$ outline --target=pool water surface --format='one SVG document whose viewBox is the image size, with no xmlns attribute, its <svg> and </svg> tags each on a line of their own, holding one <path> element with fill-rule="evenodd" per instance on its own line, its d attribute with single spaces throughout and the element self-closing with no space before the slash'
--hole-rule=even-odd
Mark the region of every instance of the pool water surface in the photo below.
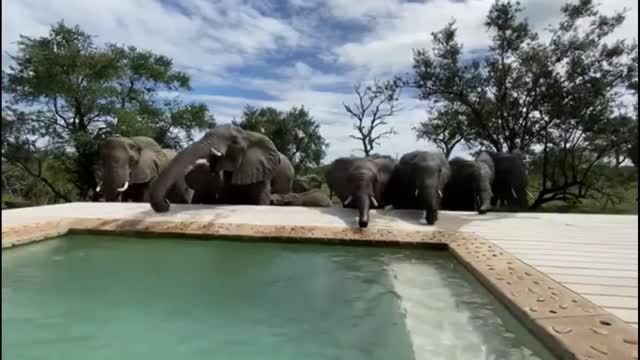
<svg viewBox="0 0 640 360">
<path fill-rule="evenodd" d="M 145 239 L 100 235 L 69 235 L 2 252 L 2 356 L 8 359 L 92 359 L 283 359 L 348 359 L 353 360 L 466 359 L 554 359 L 551 355 L 445 251 L 292 244 L 194 240 L 161 238 Z"/>
</svg>

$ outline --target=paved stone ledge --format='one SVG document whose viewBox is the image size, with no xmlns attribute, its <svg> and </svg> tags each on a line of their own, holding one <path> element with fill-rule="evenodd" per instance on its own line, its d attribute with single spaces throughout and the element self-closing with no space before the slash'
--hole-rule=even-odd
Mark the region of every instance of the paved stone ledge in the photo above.
<svg viewBox="0 0 640 360">
<path fill-rule="evenodd" d="M 355 212 L 348 209 L 331 208 L 327 209 L 283 207 L 236 206 L 173 206 L 169 213 L 156 214 L 145 204 L 92 203 L 76 203 L 6 211 L 2 211 L 2 249 L 62 235 L 70 231 L 133 233 L 141 235 L 166 234 L 176 236 L 186 235 L 190 237 L 238 237 L 264 241 L 334 242 L 362 245 L 438 247 L 448 248 L 454 256 L 551 350 L 562 359 L 638 359 L 637 329 L 508 252 L 503 248 L 471 231 L 475 222 L 484 221 L 483 226 L 490 226 L 493 217 L 488 216 L 478 218 L 476 214 L 442 212 L 437 226 L 424 226 L 420 211 L 372 211 L 370 226 L 366 229 L 358 229 L 354 220 Z M 511 217 L 526 219 L 535 215 L 535 221 L 558 222 L 560 218 L 534 214 L 519 214 Z M 497 214 L 493 218 L 495 227 L 503 226 L 500 220 L 509 216 Z M 627 220 L 612 217 L 613 222 Z"/>
</svg>

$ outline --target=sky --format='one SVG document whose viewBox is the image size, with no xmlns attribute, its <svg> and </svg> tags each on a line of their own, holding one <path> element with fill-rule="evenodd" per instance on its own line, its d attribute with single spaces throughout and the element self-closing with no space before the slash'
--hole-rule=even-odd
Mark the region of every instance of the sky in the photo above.
<svg viewBox="0 0 640 360">
<path fill-rule="evenodd" d="M 10 61 L 6 53 L 13 53 L 18 35 L 45 36 L 51 25 L 63 19 L 67 25 L 77 25 L 96 37 L 96 43 L 115 42 L 152 50 L 171 57 L 175 65 L 191 74 L 193 90 L 189 93 L 163 94 L 167 96 L 178 96 L 185 101 L 205 102 L 220 124 L 239 117 L 245 105 L 270 106 L 286 111 L 293 106 L 304 106 L 321 125 L 321 132 L 330 144 L 325 162 L 344 156 L 359 154 L 357 141 L 350 138 L 352 122 L 341 104 L 354 102 L 353 84 L 406 73 L 411 70 L 413 48 L 430 48 L 430 33 L 439 30 L 452 18 L 457 21 L 459 39 L 468 53 L 487 49 L 489 38 L 483 23 L 493 0 L 155 0 L 115 0 L 105 1 L 49 0 L 2 0 L 2 68 L 6 68 Z M 389 120 L 398 134 L 382 141 L 376 152 L 396 156 L 410 151 L 435 149 L 432 143 L 416 140 L 412 127 L 426 118 L 426 104 L 417 101 L 412 93 L 403 93 L 400 104 L 403 110 Z M 560 19 L 561 0 L 522 0 L 524 14 L 538 31 Z M 637 38 L 638 0 L 600 0 L 601 8 L 606 14 L 628 7 L 627 20 L 615 35 L 627 39 Z M 458 148 L 454 155 L 468 157 L 464 148 Z"/>
</svg>

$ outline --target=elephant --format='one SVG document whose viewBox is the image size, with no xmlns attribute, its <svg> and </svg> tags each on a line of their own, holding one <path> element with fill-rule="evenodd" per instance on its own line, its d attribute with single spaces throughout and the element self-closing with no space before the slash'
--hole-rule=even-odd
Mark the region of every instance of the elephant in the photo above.
<svg viewBox="0 0 640 360">
<path fill-rule="evenodd" d="M 279 194 L 271 194 L 271 204 L 279 206 L 292 206 L 315 207 L 332 207 L 333 204 L 330 198 L 319 189 L 313 189 L 308 191 L 299 193 Z"/>
<path fill-rule="evenodd" d="M 493 195 L 491 202 L 492 206 L 497 207 L 501 204 L 505 204 L 507 209 L 514 210 L 522 210 L 528 208 L 528 176 L 521 151 L 516 150 L 510 153 L 487 151 L 480 152 L 476 158 L 476 161 L 485 163 L 488 167 L 494 171 L 493 181 L 491 187 Z"/>
<path fill-rule="evenodd" d="M 395 160 L 389 158 L 373 157 L 366 157 L 362 158 L 352 157 L 345 157 L 337 159 L 330 164 L 325 174 L 326 181 L 331 192 L 337 195 L 344 207 L 353 208 L 358 209 L 358 222 L 360 228 L 367 228 L 369 220 L 369 212 L 370 208 L 382 208 L 386 205 L 385 196 L 385 189 L 396 164 Z"/>
<path fill-rule="evenodd" d="M 443 190 L 443 196 L 441 206 L 443 210 L 464 211 L 472 211 L 477 210 L 479 214 L 485 214 L 491 207 L 492 192 L 491 188 L 494 178 L 494 168 L 491 162 L 469 160 L 457 157 L 449 161 L 451 175 Z"/>
<path fill-rule="evenodd" d="M 437 220 L 444 188 L 449 179 L 451 170 L 446 157 L 441 152 L 419 151 L 414 151 L 405 154 L 401 157 L 393 173 L 387 188 L 387 198 L 394 209 L 417 209 L 426 210 L 425 219 L 428 225 L 433 225 Z"/>
<path fill-rule="evenodd" d="M 321 178 L 316 175 L 313 174 L 309 175 L 300 177 L 296 177 L 293 183 L 292 190 L 295 193 L 300 193 L 308 191 L 314 189 L 320 189 L 323 182 Z"/>
<path fill-rule="evenodd" d="M 190 204 L 215 204 L 220 203 L 220 193 L 222 189 L 222 175 L 220 171 L 212 171 L 209 164 L 206 160 L 198 160 L 185 176 L 185 180 L 188 187 L 195 191 Z"/>
<path fill-rule="evenodd" d="M 174 150 L 161 148 L 154 140 L 148 137 L 124 137 L 117 134 L 108 138 L 99 147 L 99 165 L 95 170 L 96 176 L 99 180 L 95 193 L 103 194 L 105 201 L 123 201 L 144 202 L 149 201 L 150 188 L 155 181 L 176 154 Z M 169 184 L 169 196 L 172 202 L 189 204 L 193 192 L 187 187 L 183 177 L 178 177 Z"/>
<path fill-rule="evenodd" d="M 275 168 L 271 182 L 271 194 L 287 194 L 292 192 L 292 187 L 295 175 L 295 171 L 293 166 L 287 157 L 283 153 L 278 152 L 280 159 L 279 165 Z"/>
<path fill-rule="evenodd" d="M 157 212 L 167 212 L 170 208 L 170 202 L 166 197 L 167 192 L 172 183 L 183 174 L 187 168 L 199 159 L 206 159 L 214 170 L 222 172 L 223 180 L 223 186 L 220 202 L 231 204 L 269 205 L 272 187 L 280 193 L 290 193 L 293 179 L 293 168 L 290 163 L 276 148 L 272 141 L 267 137 L 261 134 L 239 128 L 230 124 L 224 124 L 209 130 L 198 140 L 180 152 L 175 157 L 152 185 L 150 195 L 150 206 Z"/>
</svg>

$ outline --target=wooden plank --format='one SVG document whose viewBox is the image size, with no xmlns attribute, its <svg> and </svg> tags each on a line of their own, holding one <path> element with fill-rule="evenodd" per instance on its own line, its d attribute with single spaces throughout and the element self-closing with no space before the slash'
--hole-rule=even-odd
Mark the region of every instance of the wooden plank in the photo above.
<svg viewBox="0 0 640 360">
<path fill-rule="evenodd" d="M 547 274 L 579 275 L 584 276 L 602 277 L 621 278 L 638 279 L 638 271 L 612 270 L 589 269 L 577 268 L 568 268 L 560 267 L 544 266 L 540 266 L 535 268 Z"/>
<path fill-rule="evenodd" d="M 638 297 L 628 297 L 605 295 L 593 295 L 583 294 L 585 298 L 602 307 L 609 308 L 638 309 Z"/>
<path fill-rule="evenodd" d="M 493 242 L 497 245 L 510 252 L 521 252 L 550 254 L 567 253 L 591 255 L 599 255 L 603 258 L 613 257 L 611 256 L 633 259 L 637 259 L 637 250 L 629 249 L 611 250 L 611 247 L 607 248 L 603 248 L 586 246 L 556 247 L 552 247 L 548 244 L 542 244 L 535 246 L 510 245 L 498 242 Z"/>
<path fill-rule="evenodd" d="M 592 285 L 615 286 L 624 286 L 637 288 L 638 280 L 629 278 L 609 277 L 600 277 L 586 276 L 576 275 L 554 274 L 546 274 L 557 281 L 562 283 L 585 284 Z"/>
<path fill-rule="evenodd" d="M 609 308 L 605 308 L 605 310 L 620 318 L 621 319 L 626 322 L 630 322 L 637 323 L 638 321 L 638 310 L 627 309 Z"/>
<path fill-rule="evenodd" d="M 564 283 L 563 285 L 576 292 L 583 295 L 608 295 L 625 296 L 637 298 L 638 296 L 638 288 L 636 287 L 609 286 L 603 285 L 590 285 L 580 284 Z"/>
<path fill-rule="evenodd" d="M 524 256 L 520 259 L 535 267 L 552 267 L 563 268 L 586 269 L 612 270 L 631 271 L 637 272 L 638 268 L 637 264 L 624 264 L 606 263 L 602 263 L 583 261 L 551 260 L 533 260 L 527 256 Z"/>
<path fill-rule="evenodd" d="M 561 255 L 529 254 L 517 252 L 509 252 L 512 254 L 521 258 L 526 257 L 528 261 L 555 261 L 559 263 L 580 263 L 585 262 L 593 264 L 608 264 L 631 265 L 636 268 L 638 267 L 638 263 L 637 259 L 626 259 L 616 258 L 604 259 L 600 256 L 596 256 L 580 254 L 565 254 Z"/>
<path fill-rule="evenodd" d="M 570 251 L 576 251 L 581 252 L 586 250 L 590 252 L 596 251 L 605 254 L 627 254 L 627 253 L 638 249 L 638 245 L 628 246 L 620 246 L 616 244 L 615 246 L 603 244 L 574 243 L 572 244 L 553 244 L 541 240 L 534 242 L 521 242 L 508 240 L 495 240 L 491 239 L 492 242 L 502 247 L 509 247 L 525 249 L 535 249 L 546 250 L 552 253 L 557 250 Z"/>
</svg>

